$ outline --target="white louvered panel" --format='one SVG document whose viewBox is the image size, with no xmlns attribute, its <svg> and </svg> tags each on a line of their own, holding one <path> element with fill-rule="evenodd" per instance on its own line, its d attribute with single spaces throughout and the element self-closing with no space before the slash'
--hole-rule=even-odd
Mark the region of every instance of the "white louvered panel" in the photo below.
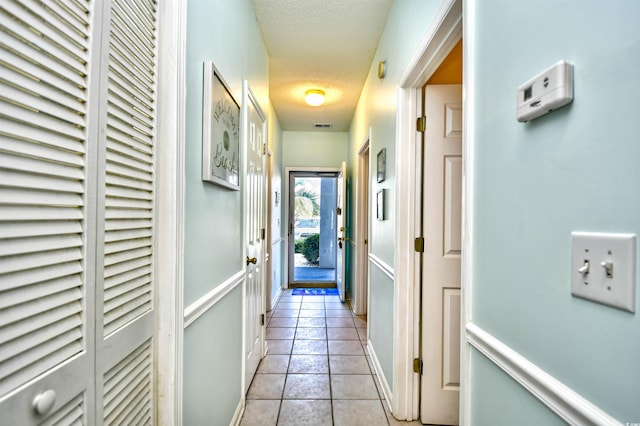
<svg viewBox="0 0 640 426">
<path fill-rule="evenodd" d="M 109 98 L 115 103 L 124 102 L 130 105 L 135 110 L 145 114 L 146 116 L 149 111 L 149 101 L 142 102 L 142 100 L 137 98 L 124 87 L 115 83 L 117 82 L 111 80 L 111 84 L 109 88 Z"/>
<path fill-rule="evenodd" d="M 53 236 L 28 238 L 23 238 L 7 241 L 2 245 L 0 245 L 0 257 L 6 256 L 15 255 L 45 251 L 59 250 L 82 246 L 82 242 L 77 235 L 57 235 Z"/>
<path fill-rule="evenodd" d="M 46 221 L 50 218 L 37 222 L 28 220 L 19 222 L 18 217 L 8 217 L 8 215 L 4 215 L 4 222 L 0 224 L 0 235 L 7 239 L 19 237 L 25 237 L 50 235 L 79 234 L 83 231 L 81 221 L 73 217 L 69 220 L 65 220 L 63 216 L 66 211 L 65 209 L 60 209 L 62 214 L 59 221 Z M 23 210 L 36 209 L 37 206 L 26 205 L 28 206 L 15 206 L 14 211 L 19 214 Z M 74 215 L 67 215 L 74 216 L 82 211 L 76 208 Z M 4 212 L 4 205 L 2 209 Z"/>
<path fill-rule="evenodd" d="M 12 50 L 12 53 L 17 54 L 32 62 L 37 62 L 42 67 L 47 69 L 51 72 L 59 75 L 63 75 L 70 81 L 80 86 L 85 85 L 85 76 L 80 72 L 81 66 L 74 62 L 72 69 L 65 64 L 57 60 L 55 56 L 48 52 L 42 52 L 28 43 L 23 43 L 20 50 Z M 5 32 L 0 32 L 0 45 L 6 46 L 15 44 L 15 38 Z"/>
<path fill-rule="evenodd" d="M 53 252 L 33 253 L 25 255 L 13 256 L 7 256 L 0 258 L 0 274 L 14 273 L 21 271 L 25 271 L 62 263 L 78 261 L 82 261 L 82 250 L 78 249 L 57 250 Z M 2 244 L 6 244 L 5 240 Z"/>
<path fill-rule="evenodd" d="M 107 154 L 108 161 L 127 167 L 133 170 L 139 170 L 150 174 L 152 171 L 152 164 L 150 161 L 153 152 L 152 147 L 141 143 L 131 139 L 126 140 L 121 137 L 122 135 L 113 131 L 108 134 L 108 139 L 110 151 Z"/>
<path fill-rule="evenodd" d="M 29 339 L 20 339 L 9 345 L 4 345 L 0 346 L 0 358 L 7 359 L 20 355 L 22 358 L 30 350 L 42 344 L 51 339 L 51 336 L 59 336 L 71 330 L 76 330 L 82 325 L 82 320 L 80 316 L 75 315 L 73 316 L 64 318 L 37 330 L 29 335 Z"/>
<path fill-rule="evenodd" d="M 72 426 L 86 424 L 84 417 L 85 408 L 84 399 L 84 395 L 81 394 L 64 405 L 46 418 L 39 426 Z"/>
<path fill-rule="evenodd" d="M 32 32 L 30 28 L 25 26 L 25 23 L 18 20 L 8 20 L 3 22 L 3 30 L 10 34 L 14 37 L 22 40 L 22 42 L 38 51 L 50 55 L 50 52 L 55 52 L 58 60 L 63 62 L 73 64 L 77 73 L 83 73 L 83 68 L 82 63 L 87 62 L 87 54 L 80 47 L 71 45 L 58 33 L 46 31 L 36 33 Z M 47 36 L 53 38 L 47 38 L 42 36 Z"/>
<path fill-rule="evenodd" d="M 2 4 L 1 10 L 10 15 L 24 27 L 38 28 L 38 31 L 57 44 L 68 51 L 73 52 L 78 56 L 86 58 L 86 53 L 81 33 L 70 31 L 64 31 L 60 32 L 57 27 L 50 22 L 43 21 L 43 17 L 38 15 L 37 11 L 29 10 L 23 6 L 19 6 L 15 1 L 10 2 L 8 1 Z M 76 9 L 74 13 L 77 21 L 82 21 L 81 15 L 89 11 L 85 9 L 84 11 Z M 73 7 L 73 2 L 69 4 Z"/>
<path fill-rule="evenodd" d="M 84 209 L 86 119 L 87 109 L 89 26 L 87 2 L 69 1 L 4 0 L 0 4 L 0 396 L 17 388 L 81 352 L 85 344 L 83 333 Z"/>
<path fill-rule="evenodd" d="M 141 132 L 139 128 L 130 125 L 130 124 L 123 122 L 112 115 L 108 116 L 108 125 L 111 131 L 109 135 L 111 136 L 112 132 L 119 133 L 126 138 L 131 138 L 135 141 L 139 141 L 148 145 L 152 145 L 152 137 L 149 135 Z"/>
<path fill-rule="evenodd" d="M 47 371 L 72 357 L 77 354 L 82 350 L 82 346 L 79 342 L 82 337 L 82 330 L 79 328 L 57 336 L 38 346 L 25 354 L 0 362 L 0 393 L 5 394 L 14 389 L 16 382 L 20 384 L 25 383 L 31 379 Z"/>
<path fill-rule="evenodd" d="M 60 318 L 64 318 L 75 315 L 78 316 L 82 311 L 82 307 L 80 303 L 73 304 L 66 304 L 53 308 L 31 317 L 27 320 L 23 320 L 20 324 L 20 328 L 16 327 L 11 328 L 2 338 L 1 343 L 5 343 L 24 335 L 34 332 L 41 328 L 43 328 Z"/>
<path fill-rule="evenodd" d="M 84 160 L 82 151 L 76 151 L 68 150 L 68 146 L 62 151 L 55 143 L 49 146 L 38 143 L 30 143 L 28 151 L 28 157 L 24 158 L 43 160 L 48 162 L 45 164 L 58 164 L 67 166 L 68 171 L 74 167 L 79 168 L 83 166 Z M 23 141 L 10 139 L 0 136 L 0 146 L 2 146 L 2 153 L 12 154 L 14 159 L 25 155 L 25 142 Z M 80 141 L 76 147 L 82 150 L 82 145 Z M 13 167 L 13 160 L 10 165 Z"/>
<path fill-rule="evenodd" d="M 44 221 L 53 218 L 60 219 L 64 221 L 70 221 L 82 219 L 81 211 L 74 208 L 38 206 L 7 206 L 0 209 L 0 222 L 13 219 L 19 217 L 24 221 Z"/>
<path fill-rule="evenodd" d="M 3 136 L 10 135 L 22 143 L 28 141 L 33 142 L 32 146 L 37 150 L 36 144 L 44 146 L 52 147 L 59 150 L 63 149 L 69 152 L 75 152 L 82 153 L 84 149 L 84 140 L 71 139 L 65 136 L 53 132 L 45 128 L 24 126 L 21 122 L 12 121 L 7 119 L 2 115 L 3 111 L 0 111 L 0 143 L 4 146 L 8 139 Z M 32 154 L 37 157 L 37 151 Z M 57 160 L 53 157 L 53 161 Z"/>
<path fill-rule="evenodd" d="M 119 2 L 114 5 L 113 14 L 113 20 L 118 23 L 114 26 L 126 32 L 128 39 L 140 48 L 144 46 L 145 50 L 141 54 L 145 56 L 147 63 L 153 63 L 155 39 L 154 30 L 155 30 L 154 17 L 151 11 L 144 8 L 143 3 L 124 0 Z M 152 6 L 147 2 L 147 7 Z M 133 28 L 138 31 L 130 31 Z M 149 69 L 153 72 L 153 67 Z"/>
<path fill-rule="evenodd" d="M 80 275 L 82 268 L 80 264 L 76 262 L 52 265 L 46 268 L 40 268 L 36 270 L 25 271 L 21 271 L 14 274 L 6 274 L 0 277 L 0 287 L 3 291 L 7 291 L 29 285 L 41 283 L 46 280 L 54 282 L 58 279 L 68 279 L 65 277 L 71 277 L 80 281 Z M 9 298 L 5 298 L 3 306 L 10 306 L 13 302 Z M 38 291 L 37 287 L 29 287 L 36 289 L 32 291 Z"/>
<path fill-rule="evenodd" d="M 152 268 L 154 178 L 154 161 L 156 74 L 154 10 L 146 10 L 143 2 L 115 0 L 112 5 L 109 53 L 109 93 L 107 111 L 107 142 L 105 203 L 104 324 L 104 336 L 108 335 L 152 309 Z"/>
<path fill-rule="evenodd" d="M 145 424 L 151 422 L 151 408 L 150 391 L 152 376 L 152 355 L 151 342 L 147 341 L 131 353 L 106 373 L 104 379 L 104 412 L 105 424 L 109 425 L 132 424 Z"/>
</svg>

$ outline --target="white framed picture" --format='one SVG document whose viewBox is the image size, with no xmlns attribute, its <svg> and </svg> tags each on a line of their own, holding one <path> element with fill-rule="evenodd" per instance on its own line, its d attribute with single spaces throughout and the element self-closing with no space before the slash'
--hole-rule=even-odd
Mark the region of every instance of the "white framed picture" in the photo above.
<svg viewBox="0 0 640 426">
<path fill-rule="evenodd" d="M 240 162 L 240 106 L 226 83 L 212 62 L 204 61 L 203 99 L 203 109 L 202 180 L 216 184 L 234 190 L 240 190 L 239 168 Z"/>
</svg>

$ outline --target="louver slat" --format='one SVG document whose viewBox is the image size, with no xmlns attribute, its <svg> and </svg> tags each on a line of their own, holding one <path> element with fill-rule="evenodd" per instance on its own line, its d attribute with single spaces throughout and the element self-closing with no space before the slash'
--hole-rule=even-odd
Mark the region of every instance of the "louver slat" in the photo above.
<svg viewBox="0 0 640 426">
<path fill-rule="evenodd" d="M 77 0 L 64 1 L 11 0 L 0 4 L 0 166 L 0 395 L 5 395 L 82 352 L 86 344 L 84 336 L 84 285 L 85 155 L 88 80 L 89 10 Z M 81 414 L 72 414 L 82 402 L 81 398 L 58 420 L 48 422 L 69 424 L 83 419 Z"/>
</svg>

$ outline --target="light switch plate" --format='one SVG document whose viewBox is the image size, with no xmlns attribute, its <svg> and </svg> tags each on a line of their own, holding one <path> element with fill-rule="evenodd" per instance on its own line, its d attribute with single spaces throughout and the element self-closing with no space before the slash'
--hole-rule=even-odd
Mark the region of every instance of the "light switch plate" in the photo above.
<svg viewBox="0 0 640 426">
<path fill-rule="evenodd" d="M 572 232 L 571 276 L 572 278 L 571 295 L 635 313 L 636 247 L 636 238 L 635 234 Z"/>
</svg>

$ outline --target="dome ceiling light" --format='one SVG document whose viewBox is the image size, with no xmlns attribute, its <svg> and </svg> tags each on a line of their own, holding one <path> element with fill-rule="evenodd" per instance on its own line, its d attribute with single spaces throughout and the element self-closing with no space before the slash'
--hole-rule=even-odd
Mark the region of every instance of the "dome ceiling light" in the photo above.
<svg viewBox="0 0 640 426">
<path fill-rule="evenodd" d="M 325 92 L 321 90 L 317 89 L 312 89 L 305 92 L 305 102 L 309 105 L 315 107 L 319 106 L 323 104 L 325 99 Z"/>
</svg>

